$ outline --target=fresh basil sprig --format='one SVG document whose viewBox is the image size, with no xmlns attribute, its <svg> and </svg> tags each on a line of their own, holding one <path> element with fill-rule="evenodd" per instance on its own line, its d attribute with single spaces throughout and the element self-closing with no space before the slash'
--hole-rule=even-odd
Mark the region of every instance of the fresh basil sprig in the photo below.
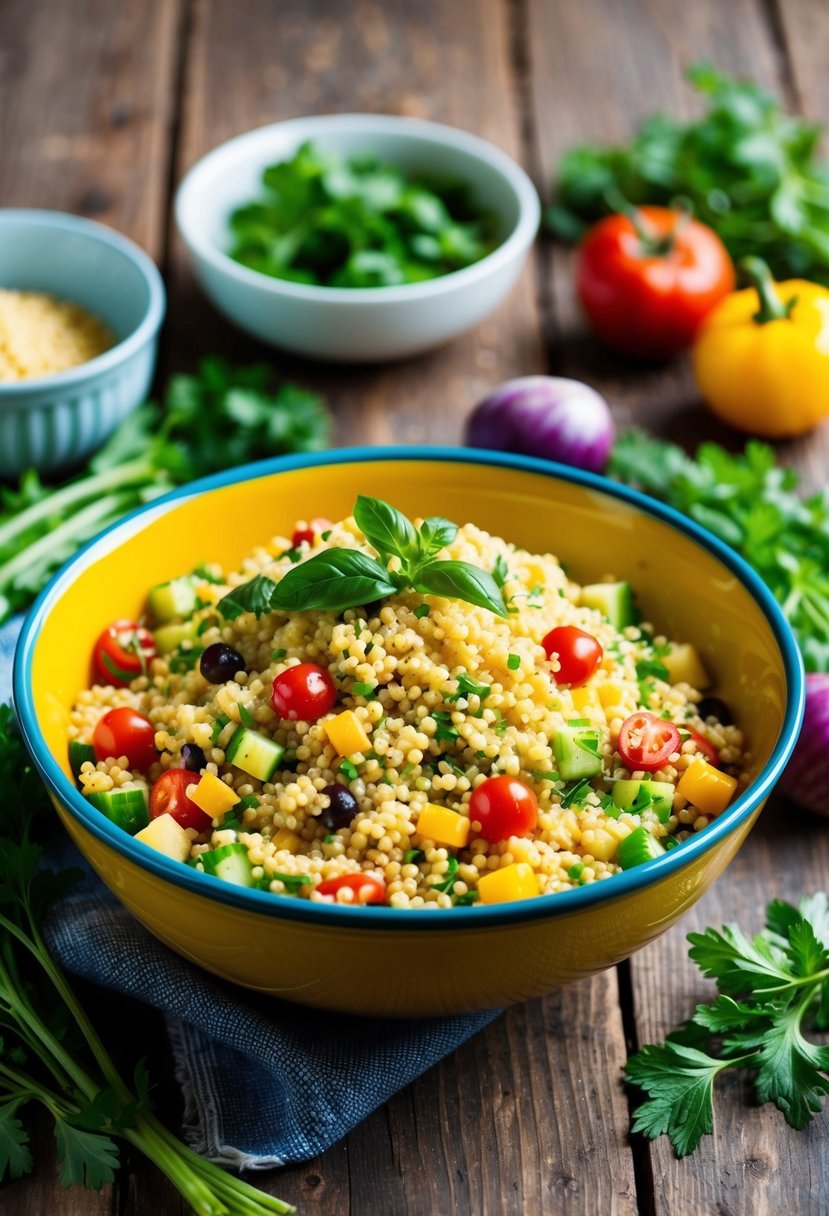
<svg viewBox="0 0 829 1216">
<path fill-rule="evenodd" d="M 463 561 L 436 560 L 436 555 L 455 539 L 458 529 L 456 524 L 437 516 L 427 518 L 418 530 L 398 509 L 381 500 L 361 495 L 354 506 L 354 518 L 369 543 L 378 551 L 380 561 L 358 550 L 334 548 L 325 550 L 290 569 L 278 583 L 261 574 L 231 591 L 217 605 L 225 619 L 233 619 L 245 611 L 260 616 L 272 611 L 292 612 L 313 610 L 338 612 L 374 601 L 411 587 L 419 591 L 474 604 L 505 618 L 508 614 L 500 588 L 489 572 Z M 400 570 L 390 572 L 386 564 L 393 558 L 400 560 Z"/>
</svg>

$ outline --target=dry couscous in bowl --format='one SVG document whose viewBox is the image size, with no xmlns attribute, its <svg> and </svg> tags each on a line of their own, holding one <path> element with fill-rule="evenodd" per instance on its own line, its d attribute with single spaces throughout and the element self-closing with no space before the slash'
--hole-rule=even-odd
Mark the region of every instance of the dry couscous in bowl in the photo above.
<svg viewBox="0 0 829 1216">
<path fill-rule="evenodd" d="M 16 667 L 16 696 L 26 737 L 72 836 L 121 900 L 165 942 L 218 974 L 284 998 L 368 1014 L 410 1014 L 490 1007 L 528 997 L 611 964 L 658 935 L 698 898 L 737 850 L 794 744 L 803 685 L 795 646 L 771 597 L 737 559 L 672 513 L 595 477 L 524 459 L 454 451 L 368 450 L 256 466 L 188 488 L 135 514 L 77 557 L 45 593 L 27 623 Z M 484 572 L 471 590 L 424 568 L 407 581 L 405 527 L 399 557 L 389 559 L 376 500 L 391 502 L 415 522 L 438 515 L 462 525 L 457 532 L 432 525 L 432 560 Z M 332 559 L 374 563 L 381 582 L 358 584 L 345 568 L 306 588 Z M 151 635 L 106 633 L 112 622 L 146 614 Z M 64 760 L 70 738 L 78 790 Z"/>
</svg>

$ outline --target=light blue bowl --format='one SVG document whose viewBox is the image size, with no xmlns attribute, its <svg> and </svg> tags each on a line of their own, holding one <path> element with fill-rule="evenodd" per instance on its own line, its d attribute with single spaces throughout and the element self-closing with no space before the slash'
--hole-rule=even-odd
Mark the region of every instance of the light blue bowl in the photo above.
<svg viewBox="0 0 829 1216">
<path fill-rule="evenodd" d="M 30 466 L 45 473 L 80 461 L 100 446 L 117 425 L 146 398 L 155 367 L 159 329 L 165 312 L 165 295 L 161 277 L 153 261 L 131 241 L 101 224 L 72 215 L 44 210 L 0 209 L 0 288 L 45 292 L 76 303 L 100 319 L 119 339 L 114 347 L 85 364 L 45 377 L 0 384 L 0 477 L 11 478 Z"/>
</svg>

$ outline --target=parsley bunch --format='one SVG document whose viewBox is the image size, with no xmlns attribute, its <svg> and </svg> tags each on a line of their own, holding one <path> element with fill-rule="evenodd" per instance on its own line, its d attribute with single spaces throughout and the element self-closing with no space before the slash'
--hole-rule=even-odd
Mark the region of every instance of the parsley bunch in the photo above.
<svg viewBox="0 0 829 1216">
<path fill-rule="evenodd" d="M 0 1102 L 0 1180 L 24 1177 L 33 1167 L 29 1136 L 19 1115 L 33 1104 L 44 1108 L 53 1122 L 62 1185 L 82 1185 L 95 1190 L 113 1181 L 119 1162 L 119 1141 L 125 1140 L 146 1155 L 164 1172 L 197 1216 L 265 1216 L 295 1209 L 229 1175 L 191 1151 L 151 1114 L 147 1073 L 139 1064 L 132 1087 L 125 1082 L 67 981 L 50 956 L 42 935 L 43 918 L 79 877 L 77 870 L 56 872 L 44 866 L 32 833 L 40 815 L 51 810 L 49 799 L 14 728 L 12 709 L 0 704 Z"/>
<path fill-rule="evenodd" d="M 703 525 L 743 556 L 772 590 L 797 636 L 807 672 L 828 672 L 829 664 L 829 489 L 824 489 L 804 500 L 797 495 L 798 476 L 794 470 L 778 467 L 773 447 L 756 441 L 747 442 L 743 453 L 732 454 L 713 442 L 700 445 L 693 459 L 677 446 L 632 429 L 618 437 L 606 472 L 615 479 L 640 488 Z"/>
<path fill-rule="evenodd" d="M 288 383 L 274 391 L 269 388 L 270 370 L 263 364 L 235 370 L 219 358 L 203 360 L 197 375 L 177 375 L 170 379 L 161 405 L 148 403 L 126 418 L 79 475 L 57 487 L 42 484 L 34 469 L 24 474 L 17 489 L 0 488 L 0 621 L 29 604 L 59 566 L 96 533 L 132 509 L 178 485 L 215 472 L 264 457 L 325 448 L 328 437 L 329 417 L 320 397 Z"/>
<path fill-rule="evenodd" d="M 627 1079 L 650 1095 L 636 1112 L 633 1128 L 652 1139 L 666 1132 L 680 1157 L 694 1151 L 703 1135 L 713 1130 L 713 1087 L 716 1077 L 727 1068 L 751 1069 L 758 1102 L 774 1101 L 792 1127 L 802 1130 L 821 1109 L 823 1096 L 829 1092 L 829 1047 L 815 1044 L 805 1037 L 805 1030 L 829 1030 L 829 900 L 824 892 L 802 899 L 799 909 L 779 899 L 768 904 L 765 930 L 750 940 L 735 926 L 689 934 L 690 956 L 705 974 L 717 982 L 719 994 L 714 1001 L 698 1006 L 692 1019 L 662 1046 L 647 1045 L 627 1061 Z"/>
<path fill-rule="evenodd" d="M 627 203 L 671 204 L 681 198 L 690 204 L 697 219 L 711 226 L 720 236 L 735 262 L 748 255 L 762 256 L 777 278 L 802 277 L 829 284 L 829 164 L 818 159 L 821 126 L 784 113 L 775 98 L 754 84 L 733 79 L 704 63 L 690 68 L 688 78 L 709 104 L 706 114 L 687 124 L 659 113 L 646 120 L 627 147 L 581 146 L 567 150 L 558 167 L 555 201 L 546 218 L 550 230 L 567 240 L 577 240 L 588 223 Z"/>
</svg>

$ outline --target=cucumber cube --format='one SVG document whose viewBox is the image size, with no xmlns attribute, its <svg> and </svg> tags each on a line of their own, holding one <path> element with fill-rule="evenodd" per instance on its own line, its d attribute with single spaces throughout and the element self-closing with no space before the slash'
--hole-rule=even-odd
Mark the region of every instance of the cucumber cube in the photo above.
<svg viewBox="0 0 829 1216">
<path fill-rule="evenodd" d="M 93 746 L 90 744 L 74 740 L 69 743 L 68 752 L 69 765 L 73 775 L 77 781 L 83 763 L 90 761 L 94 764 L 97 758 Z"/>
<path fill-rule="evenodd" d="M 621 809 L 636 813 L 645 809 L 653 809 L 662 823 L 666 822 L 671 815 L 675 788 L 673 784 L 666 782 L 631 780 L 619 780 L 614 783 L 611 796 L 615 805 Z"/>
<path fill-rule="evenodd" d="M 566 780 L 577 780 L 594 776 L 602 771 L 602 759 L 601 750 L 602 736 L 599 729 L 590 727 L 561 726 L 552 740 L 552 745 L 560 776 Z"/>
<path fill-rule="evenodd" d="M 158 653 L 162 655 L 167 655 L 173 653 L 186 641 L 196 642 L 198 625 L 196 621 L 187 621 L 179 623 L 171 623 L 160 626 L 153 631 L 153 637 Z"/>
<path fill-rule="evenodd" d="M 622 869 L 626 870 L 643 863 L 652 860 L 666 852 L 665 847 L 644 827 L 639 827 L 619 843 L 618 851 L 618 860 Z"/>
<path fill-rule="evenodd" d="M 251 888 L 256 885 L 252 872 L 252 867 L 246 846 L 237 842 L 215 848 L 199 855 L 205 872 L 232 884 Z"/>
<path fill-rule="evenodd" d="M 170 581 L 156 585 L 148 592 L 147 605 L 148 611 L 156 622 L 163 624 L 173 620 L 191 615 L 197 606 L 197 596 L 195 583 L 191 576 L 181 576 Z"/>
<path fill-rule="evenodd" d="M 600 611 L 618 631 L 636 622 L 637 612 L 631 585 L 625 581 L 583 585 L 580 600 L 581 605 Z"/>
<path fill-rule="evenodd" d="M 278 768 L 286 750 L 280 744 L 260 733 L 241 726 L 233 734 L 225 751 L 226 759 L 237 768 L 262 781 L 269 781 Z"/>
<path fill-rule="evenodd" d="M 121 788 L 111 790 L 92 792 L 85 795 L 90 804 L 98 809 L 114 824 L 132 836 L 149 825 L 149 815 L 147 791 L 142 788 Z"/>
</svg>

